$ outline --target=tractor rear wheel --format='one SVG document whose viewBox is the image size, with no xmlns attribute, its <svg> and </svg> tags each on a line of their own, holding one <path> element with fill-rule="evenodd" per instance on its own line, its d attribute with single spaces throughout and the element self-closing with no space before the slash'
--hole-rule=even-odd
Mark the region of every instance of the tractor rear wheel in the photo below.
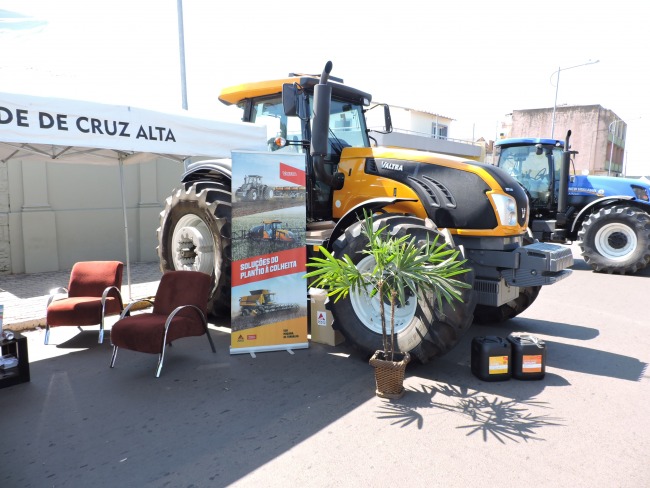
<svg viewBox="0 0 650 488">
<path fill-rule="evenodd" d="M 584 222 L 578 234 L 580 246 L 584 260 L 596 271 L 609 273 L 630 274 L 645 268 L 650 261 L 650 215 L 637 208 L 623 205 L 618 205 L 600 209 L 589 216 Z"/>
<path fill-rule="evenodd" d="M 395 326 L 397 349 L 402 352 L 408 352 L 422 364 L 449 351 L 456 345 L 472 323 L 475 304 L 475 295 L 472 290 L 474 275 L 471 271 L 460 275 L 456 278 L 469 284 L 470 288 L 461 290 L 462 302 L 454 301 L 453 306 L 443 301 L 443 306 L 440 310 L 436 305 L 433 293 L 428 291 L 410 297 L 405 305 L 396 309 Z M 336 302 L 331 301 L 327 304 L 334 316 L 334 327 L 340 330 L 349 342 L 361 351 L 369 355 L 383 348 L 379 301 L 377 297 L 370 298 L 366 292 L 351 292 L 349 296 Z M 423 220 L 415 217 L 392 214 L 384 214 L 376 217 L 374 222 L 375 228 L 388 227 L 387 232 L 396 237 L 411 235 L 424 245 L 428 237 L 430 243 L 438 235 L 440 244 L 445 240 L 443 235 L 433 228 L 427 227 Z M 361 271 L 374 266 L 374 258 L 361 252 L 366 248 L 368 240 L 362 233 L 363 222 L 357 222 L 348 228 L 333 244 L 333 254 L 340 259 L 347 254 Z M 390 316 L 389 305 L 385 303 L 386 315 Z"/>
<path fill-rule="evenodd" d="M 231 196 L 230 187 L 218 182 L 195 182 L 185 184 L 175 190 L 167 199 L 165 207 L 160 216 L 160 226 L 157 231 L 158 237 L 158 253 L 162 272 L 170 270 L 194 270 L 211 275 L 212 281 L 208 310 L 212 315 L 230 315 L 231 271 L 230 267 L 231 219 Z"/>
</svg>

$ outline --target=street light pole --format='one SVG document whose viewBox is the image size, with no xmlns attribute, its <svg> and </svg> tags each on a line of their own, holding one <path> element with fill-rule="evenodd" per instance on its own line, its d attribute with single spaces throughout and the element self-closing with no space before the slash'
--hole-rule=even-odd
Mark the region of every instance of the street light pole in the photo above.
<svg viewBox="0 0 650 488">
<path fill-rule="evenodd" d="M 565 68 L 558 67 L 558 70 L 551 75 L 551 78 L 556 72 L 557 74 L 556 84 L 555 99 L 553 109 L 552 118 L 552 122 L 551 139 L 554 139 L 555 119 L 556 109 L 557 105 L 557 101 L 559 86 L 559 79 L 561 71 L 598 63 L 599 59 L 594 61 L 589 61 L 585 63 Z"/>
</svg>

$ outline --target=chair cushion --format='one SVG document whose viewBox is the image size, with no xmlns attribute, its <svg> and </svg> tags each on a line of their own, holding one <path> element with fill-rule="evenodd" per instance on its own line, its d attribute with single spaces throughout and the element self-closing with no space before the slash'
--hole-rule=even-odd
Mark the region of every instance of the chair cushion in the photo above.
<svg viewBox="0 0 650 488">
<path fill-rule="evenodd" d="M 177 307 L 183 305 L 193 305 L 199 308 L 205 315 L 207 312 L 207 304 L 211 280 L 209 275 L 200 272 L 192 271 L 167 271 L 161 278 L 154 302 L 153 312 L 159 314 L 168 315 Z M 182 310 L 181 314 L 188 317 L 196 317 L 195 313 L 191 310 Z"/>
<path fill-rule="evenodd" d="M 48 306 L 46 319 L 49 326 L 55 326 L 72 325 L 76 326 L 93 325 L 98 325 L 101 321 L 101 298 L 93 297 L 73 297 L 54 301 Z M 120 314 L 120 305 L 118 299 L 107 297 L 105 316 Z"/>
<path fill-rule="evenodd" d="M 111 341 L 113 345 L 131 350 L 147 353 L 157 354 L 161 353 L 164 335 L 164 326 L 167 316 L 155 313 L 146 313 L 126 317 L 115 323 L 111 330 Z M 199 336 L 205 333 L 200 319 L 176 315 L 170 325 L 167 337 L 167 344 L 182 337 L 193 336 Z M 194 315 L 198 318 L 198 313 L 193 310 Z"/>
<path fill-rule="evenodd" d="M 94 296 L 101 297 L 105 289 L 111 286 L 115 286 L 120 290 L 122 282 L 123 263 L 116 261 L 86 261 L 76 263 L 71 272 L 68 293 L 68 297 L 83 297 Z"/>
</svg>

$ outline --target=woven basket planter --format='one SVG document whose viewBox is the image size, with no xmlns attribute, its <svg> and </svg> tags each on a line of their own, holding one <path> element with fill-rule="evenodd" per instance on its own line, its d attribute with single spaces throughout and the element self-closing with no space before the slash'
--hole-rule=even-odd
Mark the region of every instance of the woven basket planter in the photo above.
<svg viewBox="0 0 650 488">
<path fill-rule="evenodd" d="M 402 357 L 401 361 L 392 361 L 383 359 L 384 355 L 384 351 L 376 351 L 369 361 L 369 364 L 375 369 L 376 391 L 376 395 L 382 398 L 395 399 L 401 398 L 404 393 L 404 389 L 403 385 L 406 367 L 410 360 L 410 353 L 396 353 L 394 357 L 397 358 Z"/>
</svg>

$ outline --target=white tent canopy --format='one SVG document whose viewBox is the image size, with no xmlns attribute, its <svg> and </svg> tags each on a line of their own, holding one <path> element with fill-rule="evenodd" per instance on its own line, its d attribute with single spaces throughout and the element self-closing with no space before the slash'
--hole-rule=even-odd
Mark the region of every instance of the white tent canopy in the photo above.
<svg viewBox="0 0 650 488">
<path fill-rule="evenodd" d="M 73 100 L 48 98 L 21 94 L 0 93 L 0 161 L 37 159 L 65 163 L 119 165 L 125 230 L 127 277 L 130 296 L 130 267 L 128 251 L 128 234 L 122 165 L 164 157 L 181 162 L 190 157 L 229 158 L 233 149 L 266 150 L 266 127 L 251 124 L 227 122 L 194 118 L 179 114 L 162 113 L 126 106 L 116 106 Z"/>
</svg>

